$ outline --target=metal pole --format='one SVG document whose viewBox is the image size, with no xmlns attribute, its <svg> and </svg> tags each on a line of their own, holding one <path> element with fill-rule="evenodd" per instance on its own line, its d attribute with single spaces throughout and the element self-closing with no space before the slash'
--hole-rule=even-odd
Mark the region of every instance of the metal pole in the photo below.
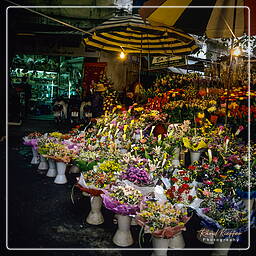
<svg viewBox="0 0 256 256">
<path fill-rule="evenodd" d="M 231 70 L 232 65 L 233 57 L 232 59 L 232 55 L 230 52 L 230 63 L 228 72 L 227 89 L 227 95 L 226 104 L 225 123 L 225 127 L 227 126 L 228 116 L 228 108 L 230 93 L 230 84 L 232 81 L 231 77 L 232 73 L 232 68 Z M 236 17 L 236 8 L 234 8 L 233 26 L 232 29 L 233 33 L 235 34 Z M 232 37 L 231 45 L 231 49 L 233 48 L 234 42 L 234 37 Z M 237 6 L 237 0 L 235 0 L 235 6 Z"/>
</svg>

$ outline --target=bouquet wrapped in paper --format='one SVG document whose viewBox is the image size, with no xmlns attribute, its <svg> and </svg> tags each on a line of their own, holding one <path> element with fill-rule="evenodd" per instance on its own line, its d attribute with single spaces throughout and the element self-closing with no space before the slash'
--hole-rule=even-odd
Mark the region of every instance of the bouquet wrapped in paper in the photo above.
<svg viewBox="0 0 256 256">
<path fill-rule="evenodd" d="M 108 209 L 118 214 L 123 215 L 135 215 L 139 210 L 139 205 L 142 200 L 143 200 L 143 196 L 140 192 L 140 191 L 130 186 L 126 185 L 121 185 L 119 186 L 114 186 L 108 191 L 101 195 L 103 199 L 104 206 Z"/>
<path fill-rule="evenodd" d="M 94 168 L 90 170 L 82 173 L 78 182 L 78 186 L 84 191 L 93 195 L 99 195 L 103 193 L 103 189 L 106 189 L 112 186 L 117 181 L 117 177 L 122 170 L 121 165 L 115 161 L 111 160 L 106 160 L 93 167 Z"/>
<path fill-rule="evenodd" d="M 244 232 L 248 230 L 248 213 L 243 204 L 243 202 L 238 200 L 233 197 L 221 197 L 217 196 L 215 197 L 211 197 L 206 200 L 201 202 L 200 208 L 197 209 L 197 213 L 201 220 L 202 225 L 206 228 L 212 230 L 224 230 L 223 237 L 227 237 L 231 234 L 238 236 Z"/>
<path fill-rule="evenodd" d="M 38 143 L 38 139 L 42 136 L 44 136 L 40 133 L 38 132 L 35 132 L 31 133 L 28 135 L 24 137 L 23 138 L 23 144 L 28 146 L 32 146 L 33 148 L 37 149 Z"/>
<path fill-rule="evenodd" d="M 154 237 L 171 238 L 175 236 L 175 235 L 179 233 L 183 230 L 185 230 L 185 225 L 190 218 L 185 208 L 181 208 L 177 207 L 166 201 L 161 201 L 151 200 L 153 201 L 148 200 L 141 204 L 140 212 L 138 212 L 136 217 L 136 221 L 140 226 L 144 227 L 145 233 L 151 233 Z"/>
</svg>

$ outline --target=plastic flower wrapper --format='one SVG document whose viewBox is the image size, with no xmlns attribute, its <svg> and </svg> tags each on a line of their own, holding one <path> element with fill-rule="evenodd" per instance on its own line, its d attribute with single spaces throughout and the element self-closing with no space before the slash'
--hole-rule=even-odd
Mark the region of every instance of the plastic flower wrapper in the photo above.
<svg viewBox="0 0 256 256">
<path fill-rule="evenodd" d="M 208 138 L 200 135 L 196 133 L 196 129 L 194 129 L 195 133 L 194 135 L 187 137 L 183 137 L 183 141 L 184 147 L 193 151 L 198 151 L 207 148 L 207 144 Z"/>
<path fill-rule="evenodd" d="M 23 144 L 27 146 L 31 146 L 35 149 L 37 149 L 38 143 L 38 139 L 43 136 L 41 133 L 37 132 L 34 132 L 27 135 L 28 136 L 23 137 Z"/>
<path fill-rule="evenodd" d="M 136 217 L 136 221 L 140 226 L 144 227 L 145 233 L 151 233 L 153 236 L 167 238 L 171 238 L 185 229 L 185 225 L 190 218 L 185 208 L 181 209 L 176 206 L 174 206 L 170 203 L 166 201 L 161 201 L 151 200 L 153 201 L 148 200 L 143 202 L 140 207 L 140 212 L 137 213 Z"/>
<path fill-rule="evenodd" d="M 252 145 L 250 149 L 250 155 L 249 157 L 248 150 L 248 146 L 240 147 L 240 152 L 241 152 L 239 160 L 241 160 L 240 163 L 236 163 L 234 166 L 234 172 L 237 174 L 234 179 L 234 185 L 236 188 L 237 195 L 241 197 L 241 198 L 250 199 L 256 198 L 256 148 L 254 144 L 250 144 Z M 250 161 L 250 171 L 249 171 L 248 167 Z M 249 189 L 250 187 L 250 192 L 248 191 Z M 249 179 L 250 177 L 250 181 L 249 183 Z"/>
<path fill-rule="evenodd" d="M 202 201 L 199 209 L 197 209 L 197 213 L 201 220 L 202 225 L 208 229 L 215 230 L 222 229 L 238 232 L 243 232 L 247 231 L 248 227 L 248 212 L 244 207 L 243 202 L 238 200 L 237 198 L 231 197 L 223 197 L 215 196 Z"/>
<path fill-rule="evenodd" d="M 105 160 L 105 161 L 96 165 L 90 170 L 82 173 L 79 180 L 78 184 L 82 186 L 84 188 L 89 190 L 88 192 L 92 194 L 93 190 L 95 193 L 95 191 L 105 189 L 113 185 L 117 180 L 117 178 L 119 174 L 123 169 L 122 169 L 120 164 L 112 160 Z"/>
<path fill-rule="evenodd" d="M 118 214 L 125 215 L 135 215 L 139 210 L 139 205 L 142 200 L 143 200 L 143 196 L 140 192 L 140 191 L 128 185 L 120 185 L 118 186 L 113 186 L 107 191 L 103 191 L 106 192 L 100 196 L 104 199 L 103 200 L 104 206 L 108 209 Z"/>
</svg>

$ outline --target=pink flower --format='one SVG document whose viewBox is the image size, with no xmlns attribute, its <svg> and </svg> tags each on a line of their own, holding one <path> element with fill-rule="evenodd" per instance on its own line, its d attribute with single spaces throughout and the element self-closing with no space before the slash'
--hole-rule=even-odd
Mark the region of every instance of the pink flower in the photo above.
<svg viewBox="0 0 256 256">
<path fill-rule="evenodd" d="M 210 196 L 211 192 L 206 190 L 204 190 L 203 193 L 203 195 L 208 196 Z"/>
</svg>

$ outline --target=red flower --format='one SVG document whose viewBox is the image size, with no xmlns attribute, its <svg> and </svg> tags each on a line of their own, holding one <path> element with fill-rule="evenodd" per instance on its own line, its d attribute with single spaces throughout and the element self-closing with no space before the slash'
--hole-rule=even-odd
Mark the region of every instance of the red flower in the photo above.
<svg viewBox="0 0 256 256">
<path fill-rule="evenodd" d="M 208 169 L 209 167 L 209 165 L 208 164 L 204 164 L 201 166 L 205 169 Z"/>
<path fill-rule="evenodd" d="M 182 184 L 182 188 L 187 189 L 189 189 L 189 185 L 187 184 Z"/>
<path fill-rule="evenodd" d="M 193 170 L 197 169 L 196 168 L 195 166 L 191 166 L 191 164 L 188 168 L 188 169 Z"/>
<path fill-rule="evenodd" d="M 193 198 L 190 194 L 188 197 L 188 201 L 189 199 L 191 201 Z"/>
<path fill-rule="evenodd" d="M 178 180 L 178 179 L 174 177 L 175 178 L 171 178 L 171 179 L 173 182 L 177 182 Z"/>
<path fill-rule="evenodd" d="M 185 181 L 189 181 L 191 179 L 188 177 L 183 177 L 184 182 Z"/>
</svg>

